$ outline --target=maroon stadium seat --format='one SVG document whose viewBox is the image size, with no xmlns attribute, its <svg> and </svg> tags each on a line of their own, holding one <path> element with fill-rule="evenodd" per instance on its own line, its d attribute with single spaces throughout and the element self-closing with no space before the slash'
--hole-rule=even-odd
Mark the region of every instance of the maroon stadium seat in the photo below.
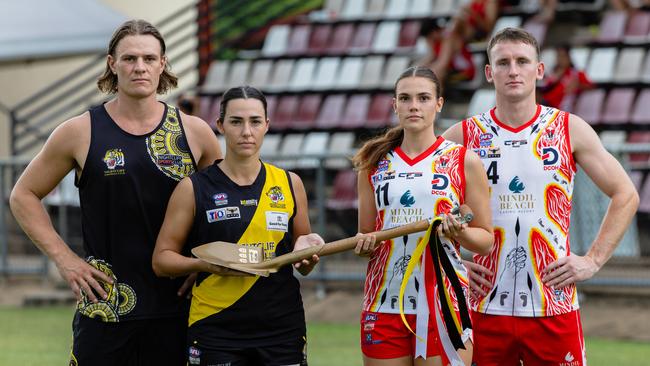
<svg viewBox="0 0 650 366">
<path fill-rule="evenodd" d="M 643 179 L 643 172 L 638 170 L 634 170 L 629 173 L 630 178 L 634 185 L 638 193 L 639 192 L 640 192 L 642 187 Z"/>
<path fill-rule="evenodd" d="M 627 142 L 632 144 L 637 143 L 650 143 L 650 131 L 633 131 L 629 133 Z M 630 162 L 638 162 L 647 163 L 650 157 L 650 153 L 632 153 L 628 156 L 630 156 Z"/>
<path fill-rule="evenodd" d="M 316 127 L 322 129 L 330 129 L 338 127 L 341 123 L 341 119 L 346 99 L 346 96 L 341 94 L 335 95 L 328 95 L 324 101 L 317 120 L 316 123 Z"/>
<path fill-rule="evenodd" d="M 343 23 L 336 26 L 330 38 L 329 43 L 327 47 L 327 52 L 331 54 L 344 54 L 347 50 L 352 40 L 354 33 L 355 29 L 355 25 L 352 23 Z"/>
<path fill-rule="evenodd" d="M 304 54 L 308 49 L 311 29 L 311 25 L 296 25 L 292 27 L 287 46 L 286 54 L 295 56 Z"/>
<path fill-rule="evenodd" d="M 345 108 L 341 122 L 341 128 L 352 129 L 362 127 L 366 122 L 366 118 L 370 101 L 370 95 L 366 94 L 359 94 L 349 97 Z"/>
<path fill-rule="evenodd" d="M 635 124 L 650 124 L 650 89 L 645 89 L 641 90 L 637 99 L 631 118 L 631 122 Z"/>
<path fill-rule="evenodd" d="M 637 11 L 639 12 L 635 12 L 631 15 L 627 25 L 624 37 L 624 41 L 627 43 L 643 43 L 647 41 L 647 37 L 650 32 L 650 12 Z"/>
<path fill-rule="evenodd" d="M 390 124 L 392 112 L 392 104 L 393 94 L 377 94 L 373 96 L 368 112 L 366 127 L 369 128 L 382 128 L 387 126 Z"/>
<path fill-rule="evenodd" d="M 327 208 L 335 210 L 352 209 L 357 208 L 357 173 L 353 170 L 343 170 L 338 172 L 334 180 L 332 197 L 327 202 Z"/>
<path fill-rule="evenodd" d="M 415 47 L 418 39 L 421 25 L 420 21 L 415 20 L 411 20 L 402 22 L 399 36 L 398 45 L 399 48 L 411 48 Z"/>
<path fill-rule="evenodd" d="M 617 124 L 629 123 L 635 95 L 635 90 L 631 88 L 617 88 L 611 90 L 607 98 L 603 112 L 602 123 Z"/>
<path fill-rule="evenodd" d="M 280 97 L 274 113 L 274 120 L 270 126 L 273 130 L 278 131 L 284 130 L 291 127 L 299 104 L 299 98 L 296 94 Z"/>
<path fill-rule="evenodd" d="M 601 111 L 603 103 L 605 99 L 605 91 L 602 89 L 596 89 L 592 90 L 583 91 L 578 98 L 578 99 L 574 108 L 574 113 L 590 124 L 595 125 L 601 123 Z"/>
<path fill-rule="evenodd" d="M 548 24 L 545 22 L 536 20 L 533 18 L 525 22 L 522 28 L 527 31 L 533 35 L 537 41 L 541 48 L 544 43 L 548 27 Z"/>
<path fill-rule="evenodd" d="M 321 54 L 325 51 L 329 41 L 332 30 L 332 26 L 328 24 L 323 24 L 315 26 L 311 33 L 308 46 L 310 54 Z"/>
<path fill-rule="evenodd" d="M 650 213 L 650 179 L 646 179 L 645 182 L 642 187 L 639 196 L 640 194 L 640 204 L 639 202 L 638 212 L 645 213 Z"/>
<path fill-rule="evenodd" d="M 322 99 L 322 94 L 312 94 L 310 95 L 306 95 L 301 98 L 296 116 L 290 126 L 295 129 L 302 130 L 307 129 L 311 129 L 314 127 L 315 121 L 318 115 Z"/>
<path fill-rule="evenodd" d="M 277 96 L 273 95 L 268 95 L 266 96 L 267 104 L 267 117 L 270 121 L 270 123 L 273 123 L 278 100 Z"/>
<path fill-rule="evenodd" d="M 599 33 L 597 41 L 601 43 L 614 43 L 622 41 L 625 30 L 627 19 L 627 13 L 624 11 L 607 11 L 600 22 Z"/>
<path fill-rule="evenodd" d="M 368 52 L 372 44 L 376 27 L 376 23 L 364 23 L 358 26 L 351 43 L 349 49 L 354 52 L 361 53 Z"/>
</svg>

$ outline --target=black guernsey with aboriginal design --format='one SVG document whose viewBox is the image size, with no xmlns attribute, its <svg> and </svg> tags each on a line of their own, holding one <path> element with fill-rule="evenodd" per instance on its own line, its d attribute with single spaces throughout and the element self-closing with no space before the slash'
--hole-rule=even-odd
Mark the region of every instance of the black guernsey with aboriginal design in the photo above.
<svg viewBox="0 0 650 366">
<path fill-rule="evenodd" d="M 200 273 L 194 286 L 189 321 L 188 342 L 204 349 L 225 349 L 266 346 L 304 339 L 306 332 L 303 307 L 298 280 L 294 277 L 292 266 L 286 266 L 267 277 L 252 276 L 240 277 Z M 292 251 L 292 235 L 295 206 L 293 191 L 288 172 L 263 162 L 257 178 L 251 186 L 238 186 L 216 164 L 191 176 L 195 197 L 195 219 L 188 243 L 193 247 L 212 241 L 222 241 L 244 245 L 262 246 L 265 260 Z"/>
<path fill-rule="evenodd" d="M 148 319 L 182 315 L 187 313 L 187 300 L 176 295 L 185 278 L 170 279 L 156 277 L 152 269 L 151 260 L 155 242 L 163 220 L 169 198 L 179 180 L 196 171 L 196 163 L 190 151 L 177 108 L 166 105 L 160 124 L 151 132 L 144 135 L 133 135 L 121 129 L 109 115 L 103 105 L 90 109 L 91 129 L 90 146 L 81 177 L 76 183 L 79 189 L 82 219 L 83 243 L 88 262 L 114 279 L 115 285 L 103 284 L 109 296 L 107 300 L 94 304 L 84 297 L 77 307 L 80 314 L 110 322 L 139 319 Z"/>
</svg>

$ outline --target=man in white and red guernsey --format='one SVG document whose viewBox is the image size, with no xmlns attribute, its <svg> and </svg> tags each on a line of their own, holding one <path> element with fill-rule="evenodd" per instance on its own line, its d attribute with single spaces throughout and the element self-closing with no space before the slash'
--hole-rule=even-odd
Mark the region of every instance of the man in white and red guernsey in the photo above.
<svg viewBox="0 0 650 366">
<path fill-rule="evenodd" d="M 462 143 L 481 157 L 491 189 L 491 201 L 495 240 L 491 253 L 486 256 L 474 255 L 474 263 L 466 262 L 470 273 L 475 343 L 474 360 L 479 366 L 496 365 L 553 365 L 570 366 L 586 364 L 586 359 L 575 283 L 591 278 L 609 258 L 621 239 L 635 213 L 639 200 L 633 185 L 618 161 L 605 150 L 593 129 L 580 117 L 552 108 L 535 104 L 535 83 L 544 76 L 544 66 L 539 60 L 539 47 L 534 37 L 520 29 L 506 28 L 495 35 L 488 44 L 489 63 L 485 68 L 486 79 L 496 87 L 496 107 L 484 113 L 467 119 L 453 126 L 444 134 L 445 138 Z M 569 223 L 575 176 L 578 164 L 611 201 L 599 232 L 585 256 L 570 253 Z"/>
</svg>

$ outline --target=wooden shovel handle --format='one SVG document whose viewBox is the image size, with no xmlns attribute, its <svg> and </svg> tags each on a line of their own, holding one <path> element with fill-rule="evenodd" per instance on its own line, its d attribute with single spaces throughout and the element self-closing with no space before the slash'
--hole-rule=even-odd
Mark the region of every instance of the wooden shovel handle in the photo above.
<svg viewBox="0 0 650 366">
<path fill-rule="evenodd" d="M 355 236 L 304 249 L 285 254 L 265 262 L 247 265 L 249 268 L 262 268 L 266 269 L 275 268 L 279 268 L 285 265 L 297 262 L 304 259 L 309 259 L 315 254 L 323 256 L 339 253 L 355 248 L 357 244 L 358 240 Z M 421 220 L 416 222 L 394 228 L 368 233 L 374 235 L 377 243 L 386 240 L 410 234 L 427 230 L 430 224 L 430 220 Z M 465 222 L 471 221 L 472 210 L 467 205 L 462 205 L 460 209 L 461 219 Z"/>
</svg>

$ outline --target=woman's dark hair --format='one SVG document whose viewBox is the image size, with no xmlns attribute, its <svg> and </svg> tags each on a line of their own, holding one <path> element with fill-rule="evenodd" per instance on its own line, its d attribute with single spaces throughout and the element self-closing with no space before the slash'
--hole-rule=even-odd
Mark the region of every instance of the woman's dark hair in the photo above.
<svg viewBox="0 0 650 366">
<path fill-rule="evenodd" d="M 266 119 L 268 115 L 267 108 L 267 102 L 265 97 L 261 91 L 256 88 L 249 86 L 239 86 L 228 89 L 223 95 L 220 104 L 220 115 L 218 121 L 219 122 L 223 123 L 225 117 L 226 111 L 227 106 L 229 101 L 235 99 L 248 99 L 250 98 L 259 100 L 262 104 L 264 109 L 264 115 Z"/>
<path fill-rule="evenodd" d="M 402 126 L 396 126 L 389 129 L 383 134 L 368 141 L 362 146 L 352 160 L 355 169 L 371 171 L 387 153 L 400 145 L 403 139 L 404 133 Z M 435 86 L 436 99 L 442 97 L 442 88 L 441 83 L 435 73 L 430 68 L 419 66 L 415 66 L 407 69 L 402 73 L 396 81 L 394 87 L 394 93 L 396 93 L 398 82 L 405 78 L 412 77 L 421 77 L 430 80 Z"/>
<path fill-rule="evenodd" d="M 113 34 L 109 44 L 107 54 L 115 58 L 115 54 L 117 46 L 122 39 L 127 36 L 142 35 L 150 35 L 154 37 L 159 41 L 161 49 L 161 57 L 165 57 L 166 47 L 165 42 L 159 31 L 150 23 L 144 20 L 129 20 L 121 25 Z M 105 93 L 116 93 L 118 89 L 118 82 L 117 75 L 112 72 L 107 60 L 104 73 L 98 78 L 97 85 L 99 90 Z M 178 79 L 170 70 L 169 62 L 167 62 L 162 74 L 160 75 L 159 82 L 157 89 L 157 94 L 163 94 L 172 89 L 177 87 Z"/>
</svg>

